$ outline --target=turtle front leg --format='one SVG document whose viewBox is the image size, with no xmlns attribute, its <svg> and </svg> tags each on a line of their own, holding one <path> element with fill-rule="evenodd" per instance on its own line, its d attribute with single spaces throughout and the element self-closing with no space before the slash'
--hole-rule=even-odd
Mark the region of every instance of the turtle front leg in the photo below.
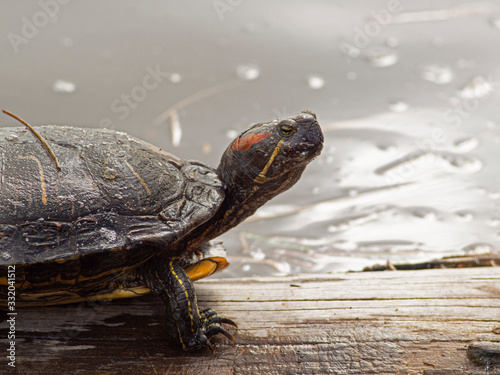
<svg viewBox="0 0 500 375">
<path fill-rule="evenodd" d="M 234 338 L 226 329 L 221 326 L 221 322 L 238 327 L 232 320 L 220 316 L 211 308 L 199 310 L 198 306 L 197 299 L 192 281 L 181 267 L 171 260 L 165 267 L 164 263 L 159 263 L 157 259 L 153 259 L 145 272 L 145 280 L 151 291 L 161 297 L 165 303 L 167 310 L 166 322 L 169 333 L 180 341 L 184 350 L 195 350 L 206 347 L 213 351 L 213 347 L 210 342 L 210 338 L 219 333 L 224 335 L 233 342 L 236 343 Z"/>
</svg>

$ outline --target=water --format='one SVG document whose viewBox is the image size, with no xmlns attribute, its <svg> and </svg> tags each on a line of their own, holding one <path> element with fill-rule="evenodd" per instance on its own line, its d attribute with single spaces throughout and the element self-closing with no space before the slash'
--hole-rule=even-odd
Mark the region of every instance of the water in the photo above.
<svg viewBox="0 0 500 375">
<path fill-rule="evenodd" d="M 111 0 L 107 2 L 69 3 L 61 6 L 50 24 L 36 26 L 36 33 L 23 35 L 24 22 L 42 10 L 37 2 L 0 5 L 8 16 L 0 26 L 2 59 L 0 100 L 2 108 L 13 111 L 32 124 L 50 123 L 92 127 L 105 126 L 132 134 L 187 159 L 198 159 L 216 167 L 227 144 L 250 124 L 285 116 L 310 108 L 316 112 L 326 134 L 323 154 L 308 167 L 300 182 L 292 189 L 263 207 L 256 215 L 222 237 L 232 264 L 220 277 L 356 270 L 375 263 L 416 262 L 451 255 L 498 251 L 500 241 L 500 173 L 498 161 L 500 142 L 500 124 L 498 84 L 500 77 L 499 25 L 500 3 L 491 0 L 475 3 L 453 0 L 442 3 L 428 0 L 400 2 L 397 11 L 392 12 L 387 1 L 375 0 L 352 3 L 336 1 L 284 2 L 270 4 L 261 0 L 232 6 L 232 11 L 218 15 L 211 3 L 198 2 L 196 13 L 189 4 L 178 3 L 175 12 L 167 3 Z M 2 126 L 18 126 L 12 119 L 4 117 Z M 92 27 L 88 28 L 88 14 L 92 14 Z M 112 242 L 114 233 L 102 233 Z"/>
</svg>

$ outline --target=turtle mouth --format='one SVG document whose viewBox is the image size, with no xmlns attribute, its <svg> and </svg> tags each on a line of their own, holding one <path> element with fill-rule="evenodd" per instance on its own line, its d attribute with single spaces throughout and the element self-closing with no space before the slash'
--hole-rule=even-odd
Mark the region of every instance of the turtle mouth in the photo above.
<svg viewBox="0 0 500 375">
<path fill-rule="evenodd" d="M 319 156 L 323 148 L 324 137 L 320 127 L 315 117 L 305 120 L 297 121 L 300 125 L 301 133 L 298 138 L 297 142 L 293 148 L 296 155 L 295 155 L 298 160 L 302 160 L 308 163 L 313 160 L 318 156 Z"/>
</svg>

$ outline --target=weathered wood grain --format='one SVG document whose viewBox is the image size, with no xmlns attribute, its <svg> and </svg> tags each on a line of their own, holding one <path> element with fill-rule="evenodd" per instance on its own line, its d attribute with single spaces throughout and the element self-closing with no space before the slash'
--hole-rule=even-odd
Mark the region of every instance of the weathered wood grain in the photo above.
<svg viewBox="0 0 500 375">
<path fill-rule="evenodd" d="M 120 301 L 18 310 L 16 326 L 16 371 L 6 366 L 5 357 L 0 366 L 0 373 L 36 374 L 40 373 L 109 374 L 445 374 L 500 374 L 500 367 L 495 346 L 500 340 L 500 267 L 298 276 L 245 279 L 208 280 L 196 283 L 200 306 L 209 306 L 239 323 L 239 330 L 232 330 L 239 344 L 235 346 L 222 337 L 214 339 L 218 346 L 214 356 L 208 351 L 185 353 L 168 340 L 162 327 L 163 306 L 155 296 Z M 0 325 L 0 344 L 7 350 L 7 325 L 4 320 Z"/>
</svg>

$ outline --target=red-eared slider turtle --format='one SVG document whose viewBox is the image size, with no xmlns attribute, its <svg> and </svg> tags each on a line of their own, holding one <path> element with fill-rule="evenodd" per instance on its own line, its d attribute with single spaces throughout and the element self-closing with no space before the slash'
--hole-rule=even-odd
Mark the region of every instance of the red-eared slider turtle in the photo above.
<svg viewBox="0 0 500 375">
<path fill-rule="evenodd" d="M 0 298 L 9 307 L 15 292 L 15 305 L 45 305 L 136 296 L 152 291 L 163 299 L 167 308 L 166 321 L 169 332 L 188 350 L 210 347 L 210 338 L 219 332 L 234 340 L 220 323 L 234 324 L 231 320 L 220 317 L 211 309 L 199 309 L 192 283 L 185 270 L 195 253 L 202 254 L 207 242 L 233 227 L 255 212 L 258 207 L 296 183 L 307 164 L 320 154 L 323 146 L 323 136 L 313 111 L 304 111 L 296 116 L 254 125 L 234 140 L 225 151 L 217 171 L 196 161 L 186 161 L 124 133 L 103 129 L 86 129 L 62 126 L 39 126 L 30 131 L 22 127 L 0 128 Z M 224 259 L 216 258 L 214 268 L 224 267 Z M 193 269 L 188 267 L 187 272 L 194 275 Z"/>
</svg>

